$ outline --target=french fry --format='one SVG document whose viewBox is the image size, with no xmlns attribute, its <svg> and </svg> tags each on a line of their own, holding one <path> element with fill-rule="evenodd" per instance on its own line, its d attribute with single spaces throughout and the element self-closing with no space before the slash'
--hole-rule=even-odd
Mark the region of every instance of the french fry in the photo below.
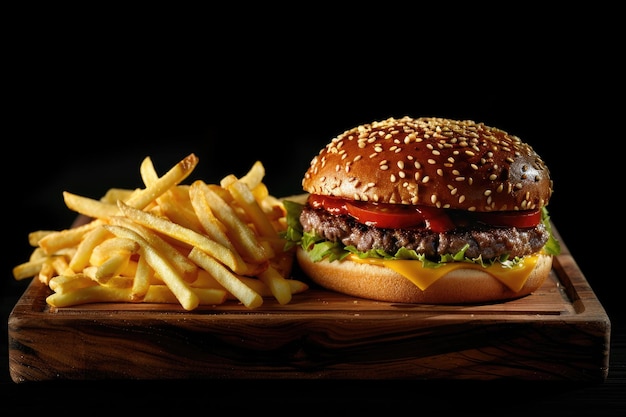
<svg viewBox="0 0 626 417">
<path fill-rule="evenodd" d="M 290 302 L 292 297 L 291 288 L 289 282 L 277 270 L 270 266 L 270 267 L 258 275 L 259 279 L 265 283 L 270 290 L 272 294 L 280 304 L 286 304 Z"/>
<path fill-rule="evenodd" d="M 89 262 L 92 265 L 97 266 L 94 276 L 95 280 L 101 284 L 105 284 L 113 277 L 122 273 L 129 265 L 131 255 L 138 252 L 140 246 L 136 241 L 123 237 L 114 237 L 105 240 L 93 249 Z"/>
<path fill-rule="evenodd" d="M 229 249 L 234 250 L 232 243 L 227 236 L 225 232 L 226 228 L 215 216 L 205 196 L 203 188 L 206 184 L 200 180 L 196 180 L 191 185 L 189 189 L 190 202 L 204 230 L 211 238 Z"/>
<path fill-rule="evenodd" d="M 215 192 L 209 187 L 204 187 L 204 194 L 215 216 L 225 225 L 228 231 L 227 234 L 239 253 L 241 253 L 241 257 L 248 262 L 255 263 L 262 263 L 268 260 L 270 256 L 260 244 L 253 230 L 245 223 L 241 220 L 233 209 L 219 194 Z"/>
<path fill-rule="evenodd" d="M 120 253 L 126 254 L 126 253 L 130 254 L 138 252 L 139 244 L 135 241 L 131 239 L 122 237 L 113 237 L 104 240 L 93 249 L 89 262 L 93 265 L 99 266 L 108 260 L 112 255 Z"/>
<path fill-rule="evenodd" d="M 48 296 L 46 299 L 47 304 L 58 308 L 89 303 L 108 302 L 131 302 L 130 289 L 109 287 L 98 285 L 76 289 L 75 291 L 56 292 Z"/>
<path fill-rule="evenodd" d="M 198 163 L 198 159 L 196 155 L 192 153 L 180 161 L 165 174 L 149 184 L 143 189 L 133 194 L 126 202 L 128 206 L 139 209 L 143 209 L 172 187 L 178 184 L 190 175 Z"/>
<path fill-rule="evenodd" d="M 203 226 L 198 218 L 196 212 L 192 206 L 187 188 L 185 186 L 184 195 L 181 195 L 180 190 L 170 190 L 158 199 L 158 204 L 161 210 L 161 215 L 166 217 L 173 222 L 200 233 L 204 232 Z M 183 188 L 182 186 L 176 188 Z"/>
<path fill-rule="evenodd" d="M 46 298 L 46 302 L 51 306 L 59 308 L 89 303 L 116 302 L 125 302 L 132 303 L 132 291 L 128 288 L 120 288 L 101 286 L 97 285 L 78 289 L 73 291 L 52 294 Z M 151 285 L 147 293 L 142 302 L 147 303 L 167 304 L 176 303 L 178 300 L 171 290 L 171 289 L 164 285 Z M 227 294 L 225 291 L 217 289 L 193 289 L 194 294 L 198 299 L 198 304 L 207 305 L 214 305 L 223 303 L 226 299 Z"/>
<path fill-rule="evenodd" d="M 186 282 L 192 282 L 196 279 L 198 271 L 198 267 L 174 247 L 158 235 L 151 230 L 126 218 L 117 216 L 110 219 L 111 224 L 125 227 L 133 231 L 139 235 L 158 251 L 174 268 L 178 270 L 181 275 Z"/>
<path fill-rule="evenodd" d="M 239 276 L 237 278 L 246 285 L 263 297 L 274 297 L 274 295 L 268 286 L 261 280 L 255 277 Z M 216 279 L 205 270 L 201 269 L 197 280 L 191 284 L 191 288 L 217 288 L 226 290 Z M 305 291 L 309 288 L 308 284 L 302 281 L 294 279 L 287 279 L 285 280 L 288 284 L 292 295 L 301 293 Z M 228 293 L 229 298 L 236 299 L 232 294 Z"/>
<path fill-rule="evenodd" d="M 193 293 L 198 297 L 199 305 L 218 305 L 224 303 L 227 298 L 227 293 L 224 289 L 208 288 L 192 288 Z M 144 302 L 151 303 L 176 303 L 177 301 L 174 295 L 168 287 L 164 285 L 151 285 L 143 300 Z"/>
<path fill-rule="evenodd" d="M 82 271 L 86 267 L 89 265 L 90 260 L 93 250 L 106 239 L 113 235 L 101 225 L 88 231 L 83 237 L 77 247 L 76 251 L 69 264 L 71 269 L 76 272 Z"/>
<path fill-rule="evenodd" d="M 133 282 L 131 294 L 131 299 L 134 301 L 139 301 L 143 299 L 147 293 L 150 287 L 152 278 L 154 273 L 150 266 L 147 262 L 145 257 L 140 257 L 138 262 L 136 271 Z"/>
<path fill-rule="evenodd" d="M 145 257 L 148 264 L 158 273 L 184 309 L 189 310 L 193 310 L 198 306 L 199 302 L 198 296 L 191 290 L 178 271 L 151 246 L 148 242 L 135 232 L 129 229 L 120 226 L 110 225 L 104 226 L 114 234 L 119 237 L 125 237 L 136 241 L 140 246 L 140 255 Z"/>
<path fill-rule="evenodd" d="M 46 257 L 42 257 L 37 259 L 28 261 L 18 265 L 14 267 L 12 271 L 14 279 L 18 280 L 22 280 L 27 278 L 31 278 L 37 276 L 44 264 L 50 260 Z"/>
<path fill-rule="evenodd" d="M 49 285 L 50 280 L 57 275 L 57 271 L 55 269 L 53 265 L 52 258 L 54 257 L 49 257 L 46 261 L 42 266 L 37 276 L 39 281 L 44 284 Z"/>
<path fill-rule="evenodd" d="M 95 281 L 88 276 L 84 274 L 80 273 L 75 275 L 58 275 L 50 279 L 48 284 L 51 290 L 57 293 L 65 293 L 73 291 L 77 289 L 93 286 L 97 286 L 98 282 Z"/>
<path fill-rule="evenodd" d="M 67 229 L 48 234 L 39 240 L 39 246 L 43 249 L 46 254 L 51 255 L 64 248 L 74 247 L 78 245 L 86 233 L 96 227 L 104 223 L 100 220 L 94 220 L 86 224 L 75 228 Z"/>
<path fill-rule="evenodd" d="M 158 180 L 158 175 L 155 169 L 151 157 L 145 157 L 140 165 L 140 175 L 145 185 L 148 186 L 152 184 Z"/>
<path fill-rule="evenodd" d="M 114 204 L 107 203 L 99 200 L 81 196 L 65 191 L 63 193 L 64 202 L 68 208 L 78 213 L 91 218 L 104 218 L 116 215 L 119 213 L 118 207 Z"/>
<path fill-rule="evenodd" d="M 236 181 L 231 184 L 227 188 L 233 197 L 234 199 L 250 218 L 261 237 L 271 239 L 278 237 L 278 234 L 258 203 L 249 187 L 244 182 Z"/>
<path fill-rule="evenodd" d="M 200 266 L 207 271 L 229 292 L 247 307 L 251 309 L 259 307 L 263 302 L 263 298 L 256 292 L 246 285 L 232 272 L 226 268 L 219 262 L 195 246 L 190 252 L 189 257 Z"/>
<path fill-rule="evenodd" d="M 29 233 L 28 237 L 29 243 L 31 246 L 36 247 L 39 245 L 39 241 L 45 236 L 55 232 L 56 231 L 50 230 L 40 230 Z"/>
<path fill-rule="evenodd" d="M 101 284 L 106 284 L 110 279 L 119 274 L 126 268 L 129 262 L 130 258 L 130 252 L 119 252 L 117 253 L 111 254 L 109 258 L 97 267 L 96 271 L 94 276 L 96 281 Z"/>
</svg>

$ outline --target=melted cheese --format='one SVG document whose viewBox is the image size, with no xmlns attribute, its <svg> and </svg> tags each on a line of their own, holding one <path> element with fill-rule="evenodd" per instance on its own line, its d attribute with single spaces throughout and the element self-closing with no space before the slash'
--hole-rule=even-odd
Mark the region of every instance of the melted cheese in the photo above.
<svg viewBox="0 0 626 417">
<path fill-rule="evenodd" d="M 370 258 L 362 259 L 352 254 L 348 258 L 355 262 L 368 263 L 383 266 L 391 269 L 406 277 L 423 291 L 440 278 L 446 274 L 456 269 L 463 268 L 469 268 L 483 271 L 488 273 L 501 282 L 513 291 L 518 292 L 523 286 L 537 263 L 539 256 L 537 255 L 524 257 L 524 261 L 511 268 L 498 263 L 486 268 L 478 264 L 466 263 L 449 263 L 436 268 L 427 268 L 423 267 L 421 261 L 411 260 L 387 260 Z"/>
</svg>

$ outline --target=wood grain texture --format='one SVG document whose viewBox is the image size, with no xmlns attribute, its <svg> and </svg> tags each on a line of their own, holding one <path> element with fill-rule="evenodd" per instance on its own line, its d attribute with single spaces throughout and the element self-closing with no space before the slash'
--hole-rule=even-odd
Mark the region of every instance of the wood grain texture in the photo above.
<svg viewBox="0 0 626 417">
<path fill-rule="evenodd" d="M 440 306 L 385 303 L 337 294 L 316 287 L 296 296 L 285 306 L 267 298 L 261 308 L 250 310 L 235 302 L 188 312 L 176 305 L 118 304 L 94 304 L 55 309 L 44 303 L 50 290 L 36 280 L 31 283 L 9 316 L 9 363 L 13 381 L 129 379 L 137 380 L 192 379 L 368 379 L 373 380 L 412 379 L 446 380 L 451 379 L 493 380 L 498 379 L 540 380 L 602 381 L 607 377 L 610 340 L 610 322 L 603 308 L 561 239 L 563 252 L 555 260 L 550 277 L 536 294 L 502 303 Z"/>
</svg>

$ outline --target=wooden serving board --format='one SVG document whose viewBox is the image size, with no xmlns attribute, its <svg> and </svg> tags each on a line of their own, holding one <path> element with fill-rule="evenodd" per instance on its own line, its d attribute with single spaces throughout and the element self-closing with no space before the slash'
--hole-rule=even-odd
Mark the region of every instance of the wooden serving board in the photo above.
<svg viewBox="0 0 626 417">
<path fill-rule="evenodd" d="M 8 324 L 10 373 L 14 381 L 127 379 L 136 380 L 187 379 L 363 379 L 376 380 L 409 379 L 539 380 L 604 381 L 608 373 L 610 334 L 609 318 L 555 228 L 555 233 L 561 242 L 562 254 L 556 257 L 550 277 L 536 293 L 520 299 L 493 304 L 436 306 L 388 303 L 361 299 L 331 292 L 313 286 L 284 306 L 268 298 L 260 308 L 251 311 L 235 301 L 213 307 L 202 307 L 189 313 L 177 305 L 117 304 L 94 304 L 56 309 L 47 305 L 44 298 L 52 292 L 35 278 L 10 313 Z"/>
</svg>

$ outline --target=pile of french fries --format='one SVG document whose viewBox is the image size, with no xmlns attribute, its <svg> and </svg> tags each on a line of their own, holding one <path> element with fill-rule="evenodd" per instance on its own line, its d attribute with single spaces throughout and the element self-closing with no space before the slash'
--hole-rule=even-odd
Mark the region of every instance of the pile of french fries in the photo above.
<svg viewBox="0 0 626 417">
<path fill-rule="evenodd" d="M 270 194 L 263 181 L 266 169 L 258 160 L 242 178 L 231 175 L 222 178 L 219 184 L 208 184 L 198 179 L 189 185 L 182 184 L 199 162 L 196 154 L 190 154 L 159 177 L 149 156 L 140 164 L 140 175 L 145 187 L 136 189 L 110 188 L 102 198 L 94 199 L 64 192 L 65 205 L 86 220 L 83 224 L 57 231 L 40 230 L 29 233 L 29 243 L 35 248 L 28 261 L 18 265 L 12 270 L 16 280 L 36 277 L 54 292 L 45 299 L 51 307 L 65 307 L 89 303 L 178 303 L 186 310 L 194 310 L 200 305 L 218 305 L 230 300 L 237 300 L 250 310 L 262 306 L 265 297 L 273 297 L 281 304 L 288 304 L 293 296 L 308 289 L 307 283 L 290 278 L 294 258 L 292 252 L 284 250 L 284 240 L 279 236 L 286 228 L 285 212 L 281 201 Z"/>
</svg>

